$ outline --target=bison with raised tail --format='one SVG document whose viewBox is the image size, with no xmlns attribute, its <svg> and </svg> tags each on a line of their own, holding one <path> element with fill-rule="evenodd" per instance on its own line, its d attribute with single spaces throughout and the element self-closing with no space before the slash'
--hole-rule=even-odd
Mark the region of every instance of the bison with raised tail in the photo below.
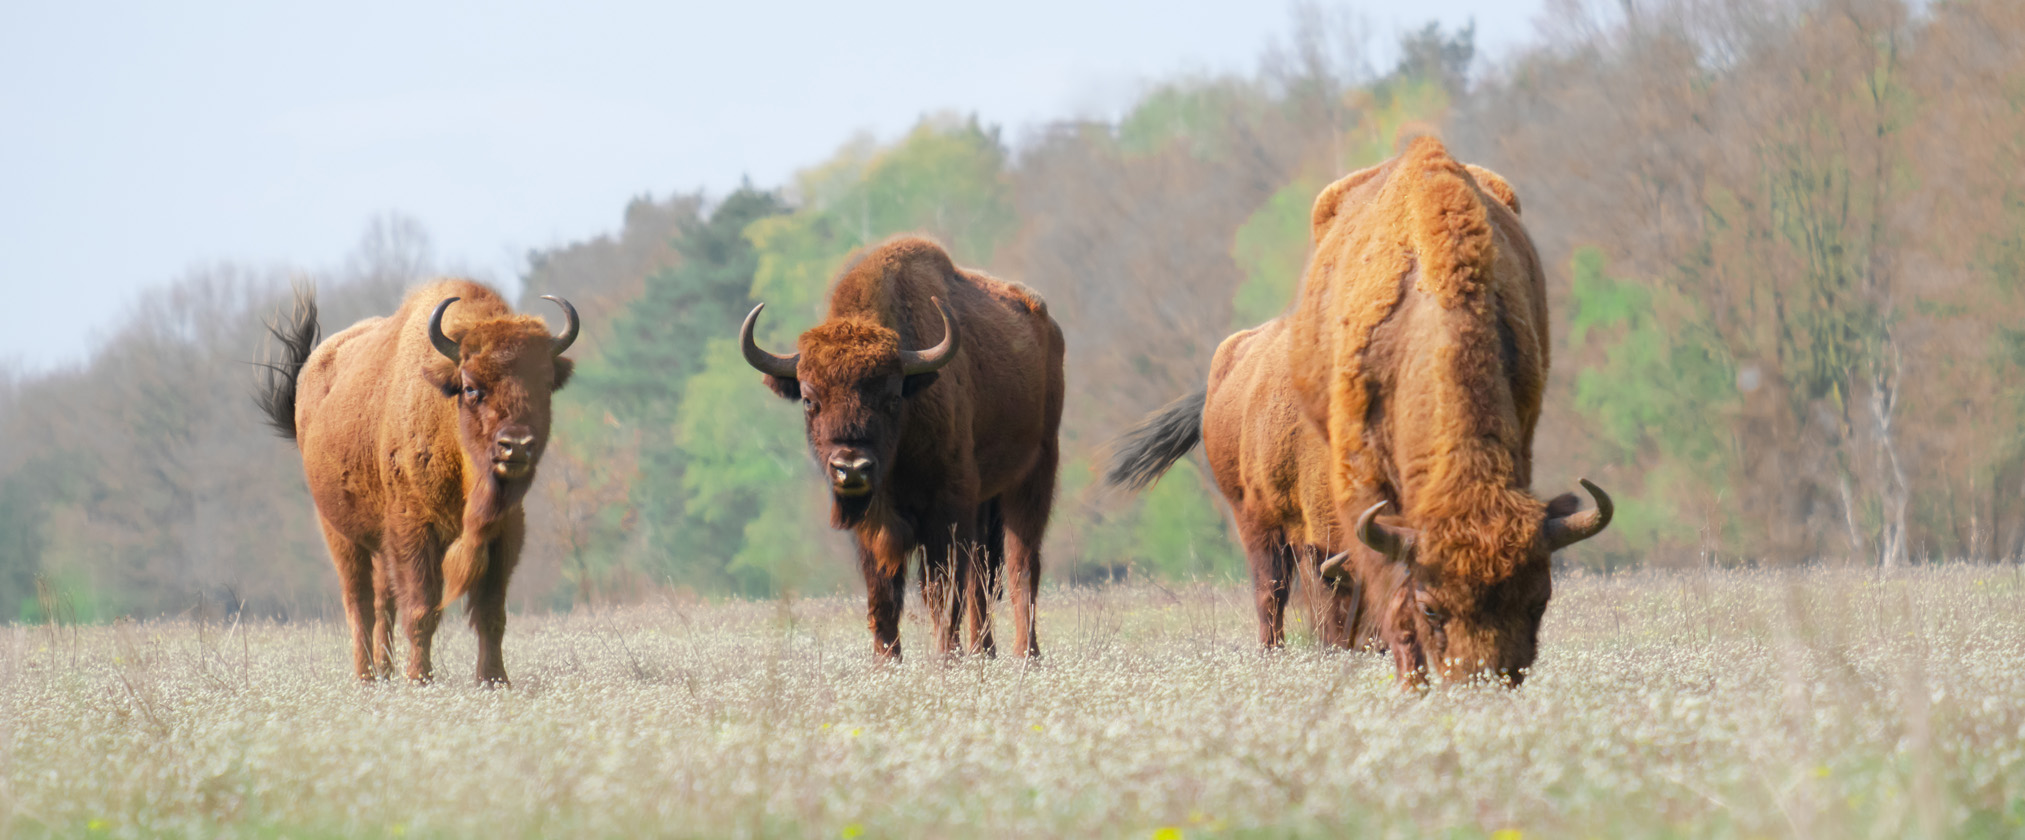
<svg viewBox="0 0 2025 840">
<path fill-rule="evenodd" d="M 1034 610 L 1040 574 L 1040 544 L 1050 516 L 1058 461 L 1058 432 L 1064 399 L 1064 338 L 1040 297 L 1025 286 L 955 266 L 941 247 L 923 238 L 901 237 L 865 251 L 849 263 L 831 287 L 827 319 L 800 335 L 797 354 L 777 355 L 759 348 L 753 335 L 763 303 L 745 319 L 739 336 L 745 357 L 775 393 L 804 407 L 808 443 L 830 486 L 833 526 L 853 531 L 868 595 L 868 620 L 876 657 L 900 658 L 899 628 L 909 558 L 920 548 L 922 593 L 936 624 L 938 651 L 952 653 L 967 615 L 970 652 L 993 653 L 989 610 L 1001 566 L 1008 572 L 1017 653 L 1038 655 Z"/>
<path fill-rule="evenodd" d="M 1596 534 L 1609 524 L 1610 497 L 1584 480 L 1597 508 L 1581 512 L 1572 494 L 1545 504 L 1531 493 L 1532 443 L 1548 369 L 1548 321 L 1543 273 L 1510 188 L 1501 179 L 1453 160 L 1437 139 L 1420 137 L 1400 157 L 1341 179 L 1320 193 L 1310 218 L 1315 249 L 1290 324 L 1288 367 L 1297 403 L 1328 445 L 1328 483 L 1338 522 L 1352 524 L 1359 544 L 1324 564 L 1323 573 L 1348 580 L 1407 685 L 1418 685 L 1431 667 L 1450 681 L 1480 678 L 1517 685 L 1536 657 L 1538 631 L 1551 594 L 1550 553 Z M 1387 506 L 1399 514 L 1390 523 L 1377 517 Z"/>
<path fill-rule="evenodd" d="M 561 355 L 579 334 L 578 317 L 568 301 L 550 297 L 563 311 L 566 326 L 554 337 L 538 317 L 514 314 L 496 292 L 475 282 L 447 279 L 413 291 L 391 318 L 368 318 L 318 344 L 314 298 L 300 300 L 292 322 L 274 330 L 284 346 L 283 358 L 258 399 L 273 427 L 299 444 L 312 497 L 337 570 L 351 635 L 354 673 L 362 680 L 392 676 L 392 630 L 397 609 L 411 647 L 405 676 L 423 682 L 432 678 L 431 644 L 444 607 L 468 591 L 470 618 L 478 637 L 477 681 L 501 685 L 508 681 L 501 652 L 508 580 L 518 560 L 524 535 L 522 502 L 550 433 L 550 395 L 568 380 L 573 364 Z"/>
</svg>

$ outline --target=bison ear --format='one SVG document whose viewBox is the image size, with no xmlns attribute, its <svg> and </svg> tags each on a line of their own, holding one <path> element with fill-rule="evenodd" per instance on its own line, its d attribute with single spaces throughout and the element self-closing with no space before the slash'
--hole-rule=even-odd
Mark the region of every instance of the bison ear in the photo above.
<svg viewBox="0 0 2025 840">
<path fill-rule="evenodd" d="M 431 354 L 423 364 L 422 376 L 435 387 L 446 397 L 455 397 L 461 389 L 457 363 L 438 354 Z"/>
<path fill-rule="evenodd" d="M 902 387 L 902 397 L 910 397 L 934 384 L 940 373 L 933 371 L 923 373 L 905 376 Z"/>
<path fill-rule="evenodd" d="M 574 368 L 573 360 L 562 357 L 557 357 L 553 359 L 554 367 L 554 378 L 551 391 L 561 390 L 571 378 Z"/>
<path fill-rule="evenodd" d="M 783 378 L 765 374 L 762 378 L 764 384 L 781 398 L 790 401 L 799 400 L 801 396 L 800 384 L 798 378 Z"/>
<path fill-rule="evenodd" d="M 1545 515 L 1549 519 L 1557 519 L 1571 515 L 1579 511 L 1581 507 L 1581 500 L 1573 493 L 1564 493 L 1548 502 Z"/>
</svg>

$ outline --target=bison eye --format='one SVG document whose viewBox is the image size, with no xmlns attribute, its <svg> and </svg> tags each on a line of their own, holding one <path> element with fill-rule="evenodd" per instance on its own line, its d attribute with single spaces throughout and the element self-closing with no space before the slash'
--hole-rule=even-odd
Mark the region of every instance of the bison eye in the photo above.
<svg viewBox="0 0 2025 840">
<path fill-rule="evenodd" d="M 462 391 L 464 397 L 471 402 L 477 402 L 483 399 L 484 393 L 482 389 L 474 385 L 467 384 Z"/>
<path fill-rule="evenodd" d="M 805 396 L 801 401 L 805 411 L 812 413 L 817 410 L 817 404 L 815 400 Z"/>
<path fill-rule="evenodd" d="M 1429 601 L 1422 600 L 1418 602 L 1419 609 L 1424 617 L 1430 621 L 1438 623 L 1442 621 L 1444 617 L 1440 610 Z"/>
</svg>

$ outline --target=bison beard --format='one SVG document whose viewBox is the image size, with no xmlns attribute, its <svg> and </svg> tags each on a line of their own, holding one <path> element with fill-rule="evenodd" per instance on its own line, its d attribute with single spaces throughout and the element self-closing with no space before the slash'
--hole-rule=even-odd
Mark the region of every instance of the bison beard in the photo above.
<svg viewBox="0 0 2025 840">
<path fill-rule="evenodd" d="M 937 631 L 936 648 L 952 653 L 967 628 L 970 652 L 990 654 L 995 650 L 988 612 L 1002 565 L 1008 573 L 1018 654 L 1038 655 L 1033 609 L 1039 581 L 1039 548 L 1052 507 L 1063 389 L 1061 335 L 1039 297 L 1026 287 L 955 266 L 938 244 L 917 237 L 899 237 L 856 255 L 831 286 L 827 319 L 800 335 L 796 354 L 776 355 L 760 348 L 753 335 L 763 304 L 741 326 L 741 351 L 777 396 L 802 402 L 810 450 L 832 485 L 831 525 L 853 531 L 867 588 L 867 612 L 875 656 L 899 658 L 898 627 L 909 561 L 921 554 L 920 588 Z"/>
<path fill-rule="evenodd" d="M 831 528 L 839 530 L 847 530 L 857 528 L 868 520 L 877 496 L 868 493 L 854 496 L 848 496 L 832 494 L 833 505 L 832 509 Z"/>
</svg>

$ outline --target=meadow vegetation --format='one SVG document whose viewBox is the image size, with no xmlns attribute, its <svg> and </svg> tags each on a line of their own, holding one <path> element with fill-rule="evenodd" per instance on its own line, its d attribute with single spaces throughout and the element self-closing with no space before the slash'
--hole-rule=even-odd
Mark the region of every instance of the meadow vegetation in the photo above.
<svg viewBox="0 0 2025 840">
<path fill-rule="evenodd" d="M 947 837 L 969 834 L 1082 837 L 2002 837 L 2025 829 L 2025 575 L 2018 567 L 1946 565 L 1905 570 L 1682 571 L 1563 575 L 1545 624 L 1542 657 L 1523 689 L 1400 693 L 1384 656 L 1323 651 L 1301 637 L 1280 653 L 1256 651 L 1246 588 L 1224 582 L 1046 589 L 1041 600 L 1047 659 L 939 662 L 918 653 L 894 668 L 871 663 L 857 599 L 673 601 L 516 619 L 507 640 L 512 690 L 481 690 L 454 676 L 430 686 L 356 684 L 348 677 L 341 624 L 222 619 L 216 612 L 108 626 L 17 626 L 0 637 L 0 798 L 17 836 L 370 837 L 405 836 Z M 458 627 L 438 642 L 442 674 L 462 673 L 474 655 L 471 633 Z M 926 631 L 915 608 L 902 635 L 917 653 Z"/>
</svg>

